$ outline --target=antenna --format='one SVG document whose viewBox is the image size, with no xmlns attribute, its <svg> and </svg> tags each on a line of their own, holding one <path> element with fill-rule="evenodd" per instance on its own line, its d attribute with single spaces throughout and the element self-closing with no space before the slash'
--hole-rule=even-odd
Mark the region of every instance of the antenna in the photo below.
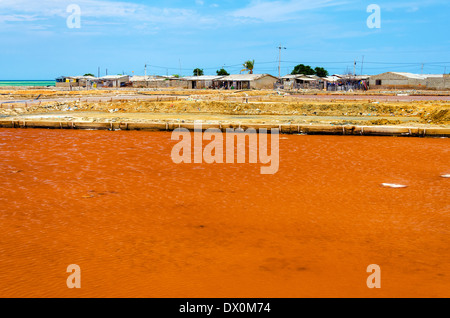
<svg viewBox="0 0 450 318">
<path fill-rule="evenodd" d="M 284 50 L 288 49 L 286 47 L 282 47 L 280 43 L 280 46 L 278 47 L 279 51 L 279 67 L 278 65 L 279 79 L 281 76 L 281 50 L 285 49 Z"/>
</svg>

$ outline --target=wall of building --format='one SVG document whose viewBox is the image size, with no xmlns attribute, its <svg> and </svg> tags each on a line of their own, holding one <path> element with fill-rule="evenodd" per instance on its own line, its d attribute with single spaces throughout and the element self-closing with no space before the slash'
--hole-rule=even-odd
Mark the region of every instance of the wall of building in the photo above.
<svg viewBox="0 0 450 318">
<path fill-rule="evenodd" d="M 450 89 L 450 75 L 446 75 L 442 78 L 428 78 L 426 81 L 427 88 L 432 89 L 441 90 L 445 90 Z"/>
<path fill-rule="evenodd" d="M 57 87 L 67 88 L 72 87 L 86 87 L 86 83 L 84 82 L 56 82 L 55 85 Z"/>
<path fill-rule="evenodd" d="M 274 85 L 277 81 L 277 79 L 270 76 L 266 76 L 264 77 L 250 82 L 250 85 L 252 89 L 273 89 L 274 87 Z"/>
<path fill-rule="evenodd" d="M 186 81 L 178 80 L 164 80 L 160 81 L 137 81 L 133 82 L 133 87 L 140 88 L 175 88 L 186 89 L 190 88 L 189 86 L 190 82 Z"/>
<path fill-rule="evenodd" d="M 370 79 L 370 88 L 373 89 L 394 88 L 401 89 L 405 88 L 422 89 L 434 89 L 438 90 L 443 89 L 450 89 L 450 75 L 446 75 L 443 77 L 432 77 L 424 79 L 417 79 L 405 77 L 395 74 L 379 74 L 381 75 L 371 76 Z M 377 80 L 381 80 L 381 85 L 376 85 Z"/>
<path fill-rule="evenodd" d="M 285 89 L 292 89 L 294 88 L 295 80 L 296 79 L 292 79 L 286 80 L 288 79 L 283 79 L 281 84 L 284 88 Z"/>
<path fill-rule="evenodd" d="M 189 89 L 190 89 L 194 88 L 194 82 L 195 84 L 195 88 L 197 89 L 203 89 L 213 87 L 213 81 L 211 80 L 206 80 L 208 81 L 202 80 L 199 80 L 195 81 L 187 81 L 188 83 L 187 85 Z"/>
<path fill-rule="evenodd" d="M 383 87 L 406 86 L 412 85 L 411 81 L 406 77 L 400 75 L 388 73 L 384 73 L 386 74 L 382 74 L 375 76 L 370 77 L 369 82 L 370 88 Z M 375 84 L 380 80 L 381 80 L 381 85 L 379 85 Z M 419 84 L 417 83 L 418 84 L 413 84 L 415 85 Z"/>
</svg>

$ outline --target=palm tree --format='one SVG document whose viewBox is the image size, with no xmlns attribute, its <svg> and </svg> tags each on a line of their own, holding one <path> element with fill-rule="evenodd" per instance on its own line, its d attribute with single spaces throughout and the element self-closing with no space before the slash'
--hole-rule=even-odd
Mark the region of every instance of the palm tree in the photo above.
<svg viewBox="0 0 450 318">
<path fill-rule="evenodd" d="M 254 64 L 255 66 L 255 60 L 251 60 L 253 61 L 247 60 L 249 61 L 244 62 L 243 66 L 246 68 L 240 71 L 242 72 L 243 71 L 247 71 L 250 73 L 248 74 L 253 74 Z"/>
</svg>

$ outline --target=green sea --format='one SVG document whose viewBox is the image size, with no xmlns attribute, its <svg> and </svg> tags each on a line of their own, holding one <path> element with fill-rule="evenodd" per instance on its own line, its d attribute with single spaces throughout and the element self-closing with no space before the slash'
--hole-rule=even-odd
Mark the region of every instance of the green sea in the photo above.
<svg viewBox="0 0 450 318">
<path fill-rule="evenodd" d="M 53 80 L 27 80 L 29 81 L 21 80 L 11 80 L 7 81 L 3 80 L 0 80 L 0 86 L 17 86 L 21 87 L 26 86 L 40 87 L 55 86 L 55 81 Z"/>
</svg>

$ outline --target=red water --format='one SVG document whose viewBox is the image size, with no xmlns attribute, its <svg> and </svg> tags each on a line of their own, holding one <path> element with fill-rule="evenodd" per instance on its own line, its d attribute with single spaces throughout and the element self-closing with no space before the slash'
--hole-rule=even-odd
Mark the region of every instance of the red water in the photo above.
<svg viewBox="0 0 450 318">
<path fill-rule="evenodd" d="M 169 157 L 174 143 L 167 133 L 22 130 L 0 130 L 0 296 L 5 297 L 408 297 L 450 297 L 450 180 L 439 176 L 450 172 L 450 140 L 438 139 L 315 136 L 283 136 L 280 142 L 280 169 L 277 175 L 261 175 L 258 164 L 224 165 L 174 165 Z M 371 264 L 380 264 L 382 289 L 368 290 L 366 268 Z M 66 267 L 77 263 L 81 268 L 81 290 L 68 289 Z M 381 183 L 408 184 L 406 189 L 382 188 Z"/>
</svg>

